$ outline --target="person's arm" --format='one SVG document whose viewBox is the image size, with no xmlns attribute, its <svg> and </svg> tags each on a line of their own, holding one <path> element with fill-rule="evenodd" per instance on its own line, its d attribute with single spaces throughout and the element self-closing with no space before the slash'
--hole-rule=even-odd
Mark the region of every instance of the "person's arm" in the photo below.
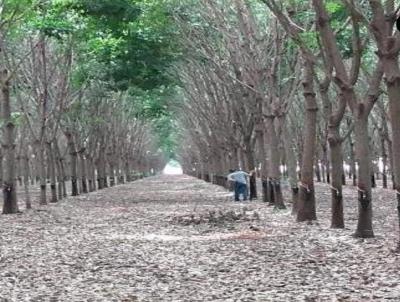
<svg viewBox="0 0 400 302">
<path fill-rule="evenodd" d="M 233 176 L 233 173 L 229 174 L 227 177 L 228 181 L 235 181 L 232 176 Z"/>
<path fill-rule="evenodd" d="M 246 173 L 246 176 L 250 176 L 249 177 L 253 175 L 256 171 L 255 169 L 250 171 L 249 172 L 249 173 L 244 172 Z"/>
</svg>

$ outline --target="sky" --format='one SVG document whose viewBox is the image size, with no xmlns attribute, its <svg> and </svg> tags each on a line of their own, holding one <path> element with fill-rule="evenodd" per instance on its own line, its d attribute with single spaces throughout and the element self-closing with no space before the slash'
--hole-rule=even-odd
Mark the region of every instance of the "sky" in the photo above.
<svg viewBox="0 0 400 302">
<path fill-rule="evenodd" d="M 163 174 L 172 175 L 178 175 L 183 174 L 182 168 L 178 161 L 171 161 L 167 163 L 167 164 L 163 170 Z"/>
</svg>

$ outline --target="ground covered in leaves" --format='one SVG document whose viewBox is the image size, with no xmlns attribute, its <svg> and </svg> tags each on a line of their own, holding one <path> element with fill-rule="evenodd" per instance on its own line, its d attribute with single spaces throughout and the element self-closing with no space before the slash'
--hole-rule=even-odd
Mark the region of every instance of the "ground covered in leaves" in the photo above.
<svg viewBox="0 0 400 302">
<path fill-rule="evenodd" d="M 226 301 L 400 301 L 400 256 L 393 252 L 397 237 L 395 202 L 393 190 L 374 189 L 374 218 L 375 238 L 362 240 L 351 237 L 356 223 L 356 190 L 348 185 L 344 193 L 346 221 L 346 230 L 329 229 L 329 186 L 317 185 L 318 222 L 311 224 L 294 222 L 289 209 L 277 211 L 261 202 L 233 203 L 230 194 L 221 188 L 187 176 L 157 176 L 77 197 L 70 197 L 57 204 L 41 207 L 16 215 L 0 216 L 0 301 Z"/>
</svg>

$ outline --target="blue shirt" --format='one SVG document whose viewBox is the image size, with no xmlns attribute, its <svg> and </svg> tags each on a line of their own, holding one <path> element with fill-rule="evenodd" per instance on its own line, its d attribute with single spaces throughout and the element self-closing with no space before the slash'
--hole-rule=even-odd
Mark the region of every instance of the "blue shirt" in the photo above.
<svg viewBox="0 0 400 302">
<path fill-rule="evenodd" d="M 240 183 L 247 184 L 246 177 L 251 175 L 243 171 L 237 171 L 228 175 L 228 180 L 235 181 Z"/>
</svg>

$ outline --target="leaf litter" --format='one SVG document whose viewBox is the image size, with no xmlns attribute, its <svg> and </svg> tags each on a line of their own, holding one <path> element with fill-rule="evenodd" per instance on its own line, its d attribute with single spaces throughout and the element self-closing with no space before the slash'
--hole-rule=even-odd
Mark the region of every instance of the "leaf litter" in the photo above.
<svg viewBox="0 0 400 302">
<path fill-rule="evenodd" d="M 344 193 L 346 228 L 342 230 L 330 229 L 329 186 L 317 183 L 318 221 L 311 223 L 296 223 L 289 210 L 278 211 L 259 201 L 232 203 L 231 193 L 219 187 L 188 176 L 157 176 L 75 197 L 69 197 L 61 202 L 42 207 L 34 203 L 34 209 L 19 215 L 2 215 L 0 219 L 0 301 L 239 301 L 400 301 L 399 255 L 393 252 L 397 238 L 396 218 L 394 191 L 375 188 L 374 221 L 375 239 L 358 239 L 351 236 L 356 225 L 357 207 L 355 188 L 345 186 Z"/>
</svg>

